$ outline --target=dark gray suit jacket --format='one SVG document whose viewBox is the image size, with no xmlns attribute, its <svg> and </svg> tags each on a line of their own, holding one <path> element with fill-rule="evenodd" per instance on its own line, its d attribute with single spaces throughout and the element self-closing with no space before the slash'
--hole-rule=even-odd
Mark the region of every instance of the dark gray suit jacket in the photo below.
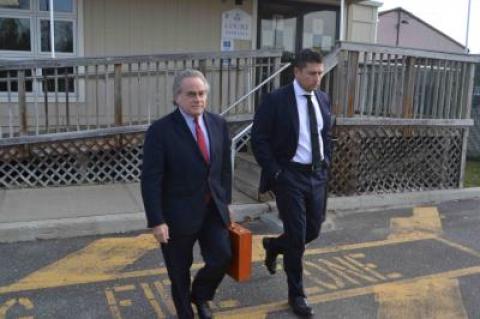
<svg viewBox="0 0 480 319">
<path fill-rule="evenodd" d="M 299 118 L 293 84 L 293 82 L 265 96 L 255 115 L 252 131 L 252 148 L 256 159 L 262 169 L 259 191 L 263 193 L 272 189 L 274 178 L 274 174 L 284 165 L 291 161 L 296 152 L 299 136 Z M 330 102 L 327 94 L 322 91 L 318 90 L 314 92 L 318 101 L 323 120 L 323 129 L 321 133 L 321 137 L 323 140 L 325 161 L 328 167 L 331 162 L 331 119 Z"/>
<path fill-rule="evenodd" d="M 219 116 L 208 112 L 203 114 L 210 143 L 210 165 L 205 162 L 198 146 L 179 109 L 154 122 L 149 128 L 145 136 L 143 162 L 141 177 L 141 189 L 149 228 L 166 222 L 172 235 L 184 235 L 196 233 L 201 226 L 206 213 L 205 195 L 210 192 L 213 200 L 226 226 L 230 223 L 228 205 L 231 201 L 231 141 L 229 137 L 226 121 Z"/>
</svg>

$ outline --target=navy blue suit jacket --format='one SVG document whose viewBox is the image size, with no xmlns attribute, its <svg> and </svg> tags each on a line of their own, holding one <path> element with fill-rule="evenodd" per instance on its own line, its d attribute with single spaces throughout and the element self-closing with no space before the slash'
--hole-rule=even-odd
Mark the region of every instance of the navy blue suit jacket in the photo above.
<svg viewBox="0 0 480 319">
<path fill-rule="evenodd" d="M 259 191 L 262 193 L 272 189 L 274 179 L 274 175 L 282 166 L 291 161 L 296 152 L 299 136 L 299 118 L 293 84 L 292 83 L 268 94 L 264 97 L 255 115 L 252 131 L 252 137 L 251 142 L 254 155 L 262 170 Z M 327 167 L 331 162 L 331 119 L 330 102 L 327 94 L 322 91 L 318 90 L 314 92 L 318 101 L 323 119 L 323 128 L 321 134 L 324 146 L 324 154 Z"/>
<path fill-rule="evenodd" d="M 205 163 L 197 143 L 179 109 L 154 122 L 147 131 L 145 136 L 143 161 L 141 177 L 141 190 L 149 228 L 164 223 L 168 224 L 171 235 L 188 235 L 196 233 L 200 229 L 207 212 L 207 206 L 205 202 L 205 196 L 209 192 L 226 226 L 230 223 L 228 205 L 231 201 L 231 142 L 228 132 L 226 121 L 219 116 L 205 111 L 203 117 L 207 128 L 210 145 L 210 164 Z"/>
</svg>

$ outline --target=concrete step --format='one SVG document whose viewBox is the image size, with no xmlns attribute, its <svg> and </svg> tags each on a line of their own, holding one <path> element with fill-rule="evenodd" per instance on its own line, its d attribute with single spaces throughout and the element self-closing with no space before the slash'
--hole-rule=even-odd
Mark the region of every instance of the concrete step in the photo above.
<svg viewBox="0 0 480 319">
<path fill-rule="evenodd" d="M 259 194 L 258 189 L 260 179 L 260 175 L 259 173 L 248 168 L 237 168 L 235 171 L 234 182 L 235 188 L 240 192 L 259 202 L 265 202 L 273 200 L 274 198 L 272 194 Z"/>
<path fill-rule="evenodd" d="M 235 160 L 235 165 L 236 169 L 240 169 L 247 170 L 258 176 L 258 178 L 260 178 L 261 170 L 260 166 L 257 163 L 253 155 L 249 153 L 243 152 L 239 152 Z"/>
<path fill-rule="evenodd" d="M 243 168 L 236 168 L 234 176 L 234 184 L 236 189 L 240 192 L 257 201 L 259 200 L 258 194 L 258 190 L 259 176 L 248 169 Z"/>
</svg>

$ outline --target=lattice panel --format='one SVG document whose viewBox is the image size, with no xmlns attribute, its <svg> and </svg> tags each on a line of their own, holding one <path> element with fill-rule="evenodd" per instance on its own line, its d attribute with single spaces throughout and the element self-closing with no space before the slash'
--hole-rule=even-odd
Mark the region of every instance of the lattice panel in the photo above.
<svg viewBox="0 0 480 319">
<path fill-rule="evenodd" d="M 138 181 L 140 174 L 140 166 L 142 158 L 143 133 L 125 135 L 96 139 L 76 140 L 13 147 L 0 149 L 0 187 L 5 188 L 91 184 Z"/>
<path fill-rule="evenodd" d="M 463 129 L 459 128 L 411 127 L 336 127 L 337 140 L 334 149 L 334 156 L 332 168 L 332 176 L 329 187 L 331 192 L 337 196 L 374 193 L 385 193 L 439 189 L 454 188 L 458 187 L 461 163 Z"/>
<path fill-rule="evenodd" d="M 335 144 L 330 189 L 332 194 L 339 196 L 374 193 L 385 193 L 452 188 L 458 188 L 461 162 L 462 141 L 464 132 L 462 128 L 434 128 L 360 127 L 338 126 L 335 133 L 337 140 Z M 0 148 L 0 188 L 33 187 L 110 183 L 123 182 L 135 182 L 139 180 L 142 157 L 143 132 L 118 136 Z"/>
</svg>

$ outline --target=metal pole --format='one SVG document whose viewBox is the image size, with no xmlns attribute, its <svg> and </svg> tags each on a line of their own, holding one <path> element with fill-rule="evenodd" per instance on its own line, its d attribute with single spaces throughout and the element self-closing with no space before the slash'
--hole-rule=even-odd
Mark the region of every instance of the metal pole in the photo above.
<svg viewBox="0 0 480 319">
<path fill-rule="evenodd" d="M 345 40 L 344 33 L 344 18 L 345 4 L 345 0 L 341 0 L 340 3 L 341 3 L 340 8 L 340 41 L 344 41 Z"/>
<path fill-rule="evenodd" d="M 398 10 L 397 21 L 397 26 L 396 43 L 397 48 L 399 45 L 400 34 L 401 20 L 401 12 L 402 11 Z"/>
<path fill-rule="evenodd" d="M 49 0 L 50 21 L 50 37 L 51 53 L 51 57 L 54 58 L 55 58 L 55 44 L 54 39 L 55 41 L 54 28 L 54 13 L 53 0 Z"/>
<path fill-rule="evenodd" d="M 468 47 L 469 43 L 469 30 L 470 18 L 471 4 L 471 0 L 468 0 L 468 5 L 467 20 L 466 31 L 466 35 L 465 48 L 467 54 L 469 51 Z"/>
</svg>

